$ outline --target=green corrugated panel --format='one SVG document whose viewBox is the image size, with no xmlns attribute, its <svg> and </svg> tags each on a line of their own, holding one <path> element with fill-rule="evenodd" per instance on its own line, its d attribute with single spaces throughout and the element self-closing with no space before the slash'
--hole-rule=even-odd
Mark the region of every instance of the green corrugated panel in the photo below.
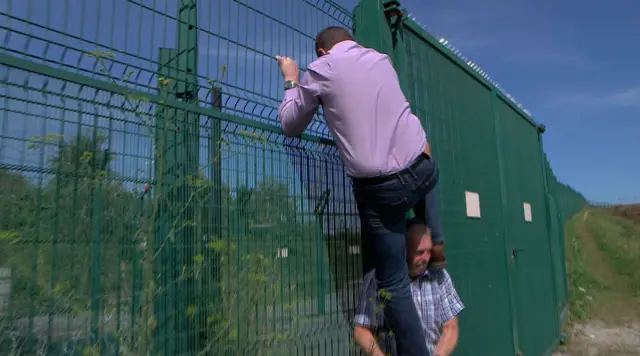
<svg viewBox="0 0 640 356">
<path fill-rule="evenodd" d="M 438 191 L 450 265 L 449 269 L 467 308 L 461 317 L 462 327 L 475 332 L 462 334 L 459 349 L 460 354 L 468 354 L 478 350 L 497 355 L 510 353 L 511 325 L 509 309 L 509 293 L 505 266 L 504 237 L 502 233 L 502 206 L 495 144 L 496 138 L 494 128 L 490 89 L 465 72 L 438 48 L 426 42 L 416 30 L 416 26 L 409 20 L 404 31 L 407 55 L 409 65 L 408 72 L 413 81 L 408 98 L 414 111 L 423 122 L 435 156 L 441 170 Z M 468 218 L 466 212 L 465 191 L 478 193 L 481 201 L 481 219 Z M 489 330 L 481 327 L 491 318 L 493 327 Z M 498 336 L 504 342 L 496 343 L 488 341 Z"/>
<path fill-rule="evenodd" d="M 550 233 L 548 229 L 546 198 L 542 176 L 540 149 L 537 130 L 520 117 L 520 115 L 502 100 L 499 105 L 500 109 L 501 122 L 504 126 L 504 135 L 507 176 L 507 186 L 510 214 L 509 218 L 513 246 L 516 250 L 517 279 L 516 292 L 518 327 L 518 335 L 520 350 L 525 354 L 541 354 L 547 351 L 558 337 L 556 324 L 558 317 L 555 300 L 552 257 L 550 251 Z M 531 221 L 525 221 L 523 204 L 528 203 L 531 208 Z"/>
<path fill-rule="evenodd" d="M 547 158 L 546 154 L 544 154 L 544 163 L 547 181 L 551 213 L 550 215 L 552 227 L 552 247 L 554 254 L 554 262 L 557 302 L 560 313 L 567 305 L 567 286 L 564 241 L 564 222 L 562 218 L 556 190 L 557 182 Z"/>
<path fill-rule="evenodd" d="M 437 159 L 441 167 L 441 181 L 439 189 L 445 218 L 445 230 L 453 256 L 457 255 L 455 250 L 469 244 L 478 249 L 478 242 L 464 242 L 465 235 L 457 230 L 470 222 L 478 224 L 475 235 L 482 235 L 483 227 L 495 237 L 492 242 L 494 255 L 486 254 L 490 262 L 482 264 L 490 268 L 492 262 L 497 264 L 492 274 L 497 277 L 494 284 L 484 276 L 474 276 L 472 272 L 462 271 L 457 277 L 467 283 L 474 281 L 503 291 L 499 294 L 483 294 L 493 301 L 501 297 L 505 300 L 492 315 L 501 315 L 503 321 L 495 324 L 502 325 L 504 332 L 502 339 L 513 339 L 515 347 L 502 344 L 503 350 L 494 350 L 491 354 L 508 354 L 520 350 L 526 354 L 544 352 L 553 345 L 558 336 L 559 311 L 556 305 L 557 272 L 553 267 L 558 256 L 555 246 L 557 240 L 549 210 L 545 186 L 546 172 L 543 168 L 543 160 L 536 126 L 518 110 L 500 99 L 495 117 L 491 110 L 491 90 L 485 81 L 468 72 L 462 63 L 445 49 L 426 36 L 410 21 L 406 21 L 406 48 L 410 60 L 409 70 L 413 83 L 409 98 L 415 111 L 424 121 Z M 448 200 L 469 190 L 480 194 L 482 217 L 476 221 L 465 219 L 462 205 L 455 215 L 455 205 L 447 205 Z M 506 190 L 501 191 L 495 152 L 496 133 L 493 129 L 493 120 L 499 120 L 497 129 L 503 142 L 498 153 L 504 157 Z M 478 334 L 471 340 L 462 340 L 461 350 L 482 348 L 484 338 Z M 515 284 L 509 284 L 506 260 L 513 250 L 515 256 L 514 263 Z M 486 107 L 484 116 L 488 121 L 491 134 L 483 145 L 482 104 Z M 484 320 L 477 310 L 472 309 L 462 319 L 468 329 L 479 329 L 466 323 L 469 317 Z M 535 220 L 526 223 L 524 215 L 524 202 L 531 206 Z M 505 306 L 509 306 L 509 293 L 513 293 L 513 316 Z M 467 297 L 471 302 L 490 302 L 475 295 Z M 497 184 L 492 188 L 482 190 L 485 180 Z M 459 215 L 464 220 L 453 223 L 446 218 Z M 459 267 L 452 256 L 451 270 L 455 273 Z M 470 136 L 469 144 L 465 146 L 467 131 Z M 499 202 L 504 194 L 506 206 Z M 541 269 L 538 265 L 539 261 L 546 261 Z M 524 170 L 521 162 L 528 162 Z M 507 223 L 504 235 L 502 226 Z M 502 220 L 503 208 L 506 220 Z M 514 321 L 515 331 L 511 332 Z"/>
</svg>

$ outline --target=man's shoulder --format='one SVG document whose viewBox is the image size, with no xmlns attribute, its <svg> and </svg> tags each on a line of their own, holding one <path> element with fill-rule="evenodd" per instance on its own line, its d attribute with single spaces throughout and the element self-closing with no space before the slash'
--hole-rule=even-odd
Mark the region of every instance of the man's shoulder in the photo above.
<svg viewBox="0 0 640 356">
<path fill-rule="evenodd" d="M 437 281 L 439 285 L 443 285 L 446 283 L 451 283 L 451 277 L 447 270 L 443 268 L 439 269 L 430 270 L 429 272 L 433 280 Z"/>
<path fill-rule="evenodd" d="M 334 67 L 340 67 L 340 63 L 350 63 L 353 59 L 362 57 L 362 54 L 373 55 L 386 58 L 391 62 L 390 57 L 386 54 L 378 51 L 372 48 L 362 46 L 354 42 L 353 46 L 347 50 L 315 58 L 307 67 L 307 70 L 311 70 L 315 72 L 323 73 L 327 73 Z"/>
<path fill-rule="evenodd" d="M 321 56 L 323 57 L 319 57 L 314 60 L 308 65 L 307 66 L 307 70 L 309 70 L 323 74 L 326 74 L 330 68 L 330 62 L 329 56 Z"/>
<path fill-rule="evenodd" d="M 454 297 L 457 299 L 459 299 L 454 283 L 449 273 L 444 269 L 440 269 L 433 272 L 432 277 L 436 279 L 439 286 L 438 291 L 442 294 L 449 297 Z"/>
<path fill-rule="evenodd" d="M 442 268 L 437 270 L 438 274 L 441 275 L 442 278 L 449 280 L 451 279 L 450 275 L 446 269 L 444 268 Z"/>
</svg>

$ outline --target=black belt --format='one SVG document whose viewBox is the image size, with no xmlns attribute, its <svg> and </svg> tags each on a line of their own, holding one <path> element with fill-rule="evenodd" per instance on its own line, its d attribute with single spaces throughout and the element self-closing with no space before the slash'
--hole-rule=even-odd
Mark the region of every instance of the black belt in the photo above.
<svg viewBox="0 0 640 356">
<path fill-rule="evenodd" d="M 368 185 L 375 185 L 385 183 L 392 180 L 397 178 L 399 174 L 400 175 L 406 174 L 410 171 L 414 171 L 424 160 L 429 159 L 429 157 L 426 153 L 422 152 L 409 166 L 397 172 L 392 173 L 384 175 L 362 178 L 352 178 L 353 183 L 357 184 Z"/>
</svg>

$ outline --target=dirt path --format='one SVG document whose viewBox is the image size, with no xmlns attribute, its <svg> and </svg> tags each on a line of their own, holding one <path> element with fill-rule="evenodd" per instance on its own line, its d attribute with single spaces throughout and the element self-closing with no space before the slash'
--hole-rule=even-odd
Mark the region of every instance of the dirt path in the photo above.
<svg viewBox="0 0 640 356">
<path fill-rule="evenodd" d="M 629 281 L 627 277 L 618 274 L 611 268 L 609 257 L 601 251 L 596 240 L 588 229 L 589 210 L 587 210 L 582 217 L 582 223 L 578 225 L 577 232 L 581 238 L 582 253 L 590 273 L 600 285 L 598 289 L 592 297 L 597 299 L 598 306 L 594 311 L 593 317 L 597 320 L 601 321 L 608 325 L 629 325 L 640 321 L 640 301 L 632 297 L 633 293 L 629 290 Z"/>
<path fill-rule="evenodd" d="M 611 268 L 609 258 L 600 249 L 596 240 L 590 232 L 588 223 L 589 211 L 587 210 L 583 215 L 576 231 L 580 236 L 582 255 L 592 275 L 600 285 L 592 296 L 597 304 L 590 321 L 573 325 L 567 332 L 569 337 L 568 344 L 559 348 L 553 356 L 613 356 L 640 355 L 640 301 L 634 299 L 629 291 L 629 280 L 624 276 L 620 276 Z"/>
<path fill-rule="evenodd" d="M 560 348 L 553 356 L 623 356 L 640 355 L 640 324 L 626 326 L 608 326 L 603 323 L 595 322 L 587 324 L 576 325 L 569 332 L 569 344 Z"/>
</svg>

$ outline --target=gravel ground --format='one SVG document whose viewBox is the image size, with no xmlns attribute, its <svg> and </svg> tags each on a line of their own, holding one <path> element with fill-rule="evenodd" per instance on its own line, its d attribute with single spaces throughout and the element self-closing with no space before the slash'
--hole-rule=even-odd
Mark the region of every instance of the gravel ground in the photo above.
<svg viewBox="0 0 640 356">
<path fill-rule="evenodd" d="M 596 322 L 587 324 L 577 325 L 570 331 L 569 336 L 568 344 L 560 348 L 553 356 L 615 356 L 640 355 L 640 324 L 615 327 Z"/>
</svg>

